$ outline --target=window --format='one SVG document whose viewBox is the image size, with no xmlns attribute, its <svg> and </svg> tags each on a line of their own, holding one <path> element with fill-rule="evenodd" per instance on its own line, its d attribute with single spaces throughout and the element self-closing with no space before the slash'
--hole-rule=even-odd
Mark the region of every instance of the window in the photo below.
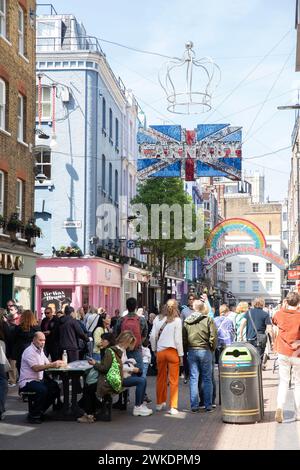
<svg viewBox="0 0 300 470">
<path fill-rule="evenodd" d="M 210 203 L 206 201 L 204 201 L 204 210 L 205 210 L 209 211 L 210 209 Z"/>
<path fill-rule="evenodd" d="M 18 97 L 17 119 L 17 125 L 18 123 L 17 132 L 17 139 L 22 142 L 24 141 L 24 98 L 23 96 L 19 94 Z"/>
<path fill-rule="evenodd" d="M 287 221 L 287 212 L 284 212 L 283 215 L 283 221 Z"/>
<path fill-rule="evenodd" d="M 227 287 L 230 292 L 232 289 L 232 281 L 227 281 Z"/>
<path fill-rule="evenodd" d="M 4 216 L 4 193 L 5 179 L 5 175 L 3 171 L 0 171 L 0 215 Z"/>
<path fill-rule="evenodd" d="M 6 37 L 6 0 L 0 0 L 0 35 Z"/>
<path fill-rule="evenodd" d="M 267 273 L 271 273 L 272 271 L 272 263 L 266 263 L 266 271 Z"/>
<path fill-rule="evenodd" d="M 253 263 L 252 266 L 254 274 L 255 273 L 259 271 L 259 263 Z"/>
<path fill-rule="evenodd" d="M 5 120 L 6 102 L 6 85 L 4 81 L 5 80 L 0 79 L 0 129 L 6 130 L 5 129 Z"/>
<path fill-rule="evenodd" d="M 231 262 L 227 262 L 226 265 L 225 269 L 227 273 L 228 272 L 232 272 L 232 264 Z"/>
<path fill-rule="evenodd" d="M 111 108 L 109 110 L 109 137 L 110 141 L 112 141 L 113 135 L 113 116 Z"/>
<path fill-rule="evenodd" d="M 283 233 L 282 238 L 283 240 L 287 240 L 288 239 L 287 234 L 289 232 L 286 231 L 281 232 Z"/>
<path fill-rule="evenodd" d="M 239 265 L 239 272 L 241 273 L 245 273 L 246 271 L 246 263 L 244 262 L 240 262 Z"/>
<path fill-rule="evenodd" d="M 119 146 L 119 122 L 117 118 L 115 120 L 115 145 L 117 149 Z"/>
<path fill-rule="evenodd" d="M 109 197 L 112 198 L 112 163 L 109 163 Z"/>
<path fill-rule="evenodd" d="M 25 27 L 24 20 L 24 13 L 23 9 L 19 6 L 18 11 L 18 49 L 20 54 L 24 55 L 25 50 L 24 45 L 25 41 L 24 40 L 24 25 Z"/>
<path fill-rule="evenodd" d="M 23 214 L 23 195 L 24 191 L 23 190 L 23 186 L 24 184 L 22 180 L 18 179 L 17 178 L 16 189 L 16 211 L 18 214 L 20 220 L 22 220 Z"/>
<path fill-rule="evenodd" d="M 118 188 L 118 172 L 119 171 L 115 170 L 115 201 L 117 204 L 119 199 Z"/>
<path fill-rule="evenodd" d="M 104 97 L 102 100 L 102 127 L 105 131 L 106 127 L 106 101 Z"/>
<path fill-rule="evenodd" d="M 47 121 L 51 120 L 52 116 L 51 115 L 51 107 L 52 109 L 51 102 L 51 88 L 47 86 L 43 86 L 41 92 L 41 104 L 40 102 L 41 108 L 41 120 L 47 120 Z M 36 110 L 36 116 L 38 117 L 39 113 L 38 92 L 38 87 L 37 89 Z"/>
<path fill-rule="evenodd" d="M 106 159 L 104 155 L 102 155 L 102 190 L 105 191 L 105 187 L 106 171 Z"/>
<path fill-rule="evenodd" d="M 252 281 L 252 291 L 255 292 L 259 292 L 259 281 Z"/>
<path fill-rule="evenodd" d="M 246 281 L 244 280 L 240 280 L 239 283 L 239 290 L 241 293 L 245 292 L 246 286 Z"/>
<path fill-rule="evenodd" d="M 267 292 L 268 292 L 272 291 L 273 287 L 273 281 L 266 281 L 266 288 Z"/>
<path fill-rule="evenodd" d="M 36 163 L 36 174 L 44 174 L 47 178 L 49 181 L 51 178 L 51 151 L 49 147 L 42 147 L 37 149 L 35 153 Z"/>
</svg>

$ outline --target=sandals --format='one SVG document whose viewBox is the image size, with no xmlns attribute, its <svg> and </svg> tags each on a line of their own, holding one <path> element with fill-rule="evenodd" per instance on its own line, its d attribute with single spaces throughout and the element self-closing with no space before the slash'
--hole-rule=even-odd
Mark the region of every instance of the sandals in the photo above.
<svg viewBox="0 0 300 470">
<path fill-rule="evenodd" d="M 93 415 L 89 415 L 85 414 L 84 415 L 78 418 L 77 417 L 77 422 L 82 423 L 94 423 L 95 421 L 95 417 Z"/>
</svg>

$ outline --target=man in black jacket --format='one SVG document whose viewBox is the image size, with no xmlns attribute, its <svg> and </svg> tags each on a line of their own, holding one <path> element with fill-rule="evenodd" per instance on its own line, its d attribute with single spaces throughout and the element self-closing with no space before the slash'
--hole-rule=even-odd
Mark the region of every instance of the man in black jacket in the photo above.
<svg viewBox="0 0 300 470">
<path fill-rule="evenodd" d="M 66 306 L 64 311 L 64 315 L 59 320 L 59 341 L 60 351 L 62 355 L 63 350 L 66 350 L 68 355 L 68 362 L 71 362 L 79 360 L 79 338 L 85 340 L 83 341 L 88 341 L 88 335 L 85 334 L 80 326 L 79 322 L 72 317 L 70 313 L 74 312 L 74 308 L 70 306 Z"/>
</svg>

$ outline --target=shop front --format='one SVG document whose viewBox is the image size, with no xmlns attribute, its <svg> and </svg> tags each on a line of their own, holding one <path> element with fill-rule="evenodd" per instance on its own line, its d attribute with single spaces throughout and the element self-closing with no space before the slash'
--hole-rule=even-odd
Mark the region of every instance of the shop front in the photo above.
<svg viewBox="0 0 300 470">
<path fill-rule="evenodd" d="M 4 309 L 8 300 L 13 299 L 17 305 L 22 306 L 23 309 L 30 309 L 34 310 L 35 306 L 34 291 L 35 284 L 36 264 L 37 255 L 31 252 L 13 250 L 4 248 L 0 248 L 0 304 Z"/>
<path fill-rule="evenodd" d="M 122 302 L 123 306 L 122 309 L 126 309 L 126 300 L 131 297 L 137 298 L 138 305 L 139 307 L 146 306 L 148 309 L 148 285 L 150 277 L 150 274 L 147 272 L 138 268 L 125 264 L 123 267 L 123 289 Z"/>
<path fill-rule="evenodd" d="M 103 307 L 112 316 L 116 309 L 120 309 L 121 283 L 121 265 L 99 258 L 93 257 L 71 258 L 55 258 L 40 258 L 37 262 L 36 293 L 37 307 L 40 316 L 43 312 L 44 308 L 49 304 L 56 310 L 61 309 L 67 304 L 71 304 L 76 309 L 83 307 L 92 306 L 96 308 Z"/>
</svg>

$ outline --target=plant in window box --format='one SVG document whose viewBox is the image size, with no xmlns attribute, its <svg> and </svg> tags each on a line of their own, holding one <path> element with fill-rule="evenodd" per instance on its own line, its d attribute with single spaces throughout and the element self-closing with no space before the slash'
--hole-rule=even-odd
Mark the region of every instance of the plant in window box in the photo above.
<svg viewBox="0 0 300 470">
<path fill-rule="evenodd" d="M 6 224 L 7 223 L 6 218 L 1 215 L 0 216 L 0 228 L 5 228 Z"/>
<path fill-rule="evenodd" d="M 24 226 L 23 222 L 19 219 L 19 214 L 17 213 L 12 213 L 7 223 L 6 228 L 8 232 L 15 233 L 24 231 Z"/>
<path fill-rule="evenodd" d="M 83 254 L 81 250 L 78 246 L 74 246 L 72 247 L 68 247 L 67 250 L 69 250 L 69 256 L 74 257 L 79 257 L 83 256 Z"/>
<path fill-rule="evenodd" d="M 32 238 L 41 237 L 41 230 L 35 223 L 34 219 L 30 219 L 26 225 L 25 226 L 24 233 L 25 231 L 25 237 L 28 238 Z"/>
</svg>

